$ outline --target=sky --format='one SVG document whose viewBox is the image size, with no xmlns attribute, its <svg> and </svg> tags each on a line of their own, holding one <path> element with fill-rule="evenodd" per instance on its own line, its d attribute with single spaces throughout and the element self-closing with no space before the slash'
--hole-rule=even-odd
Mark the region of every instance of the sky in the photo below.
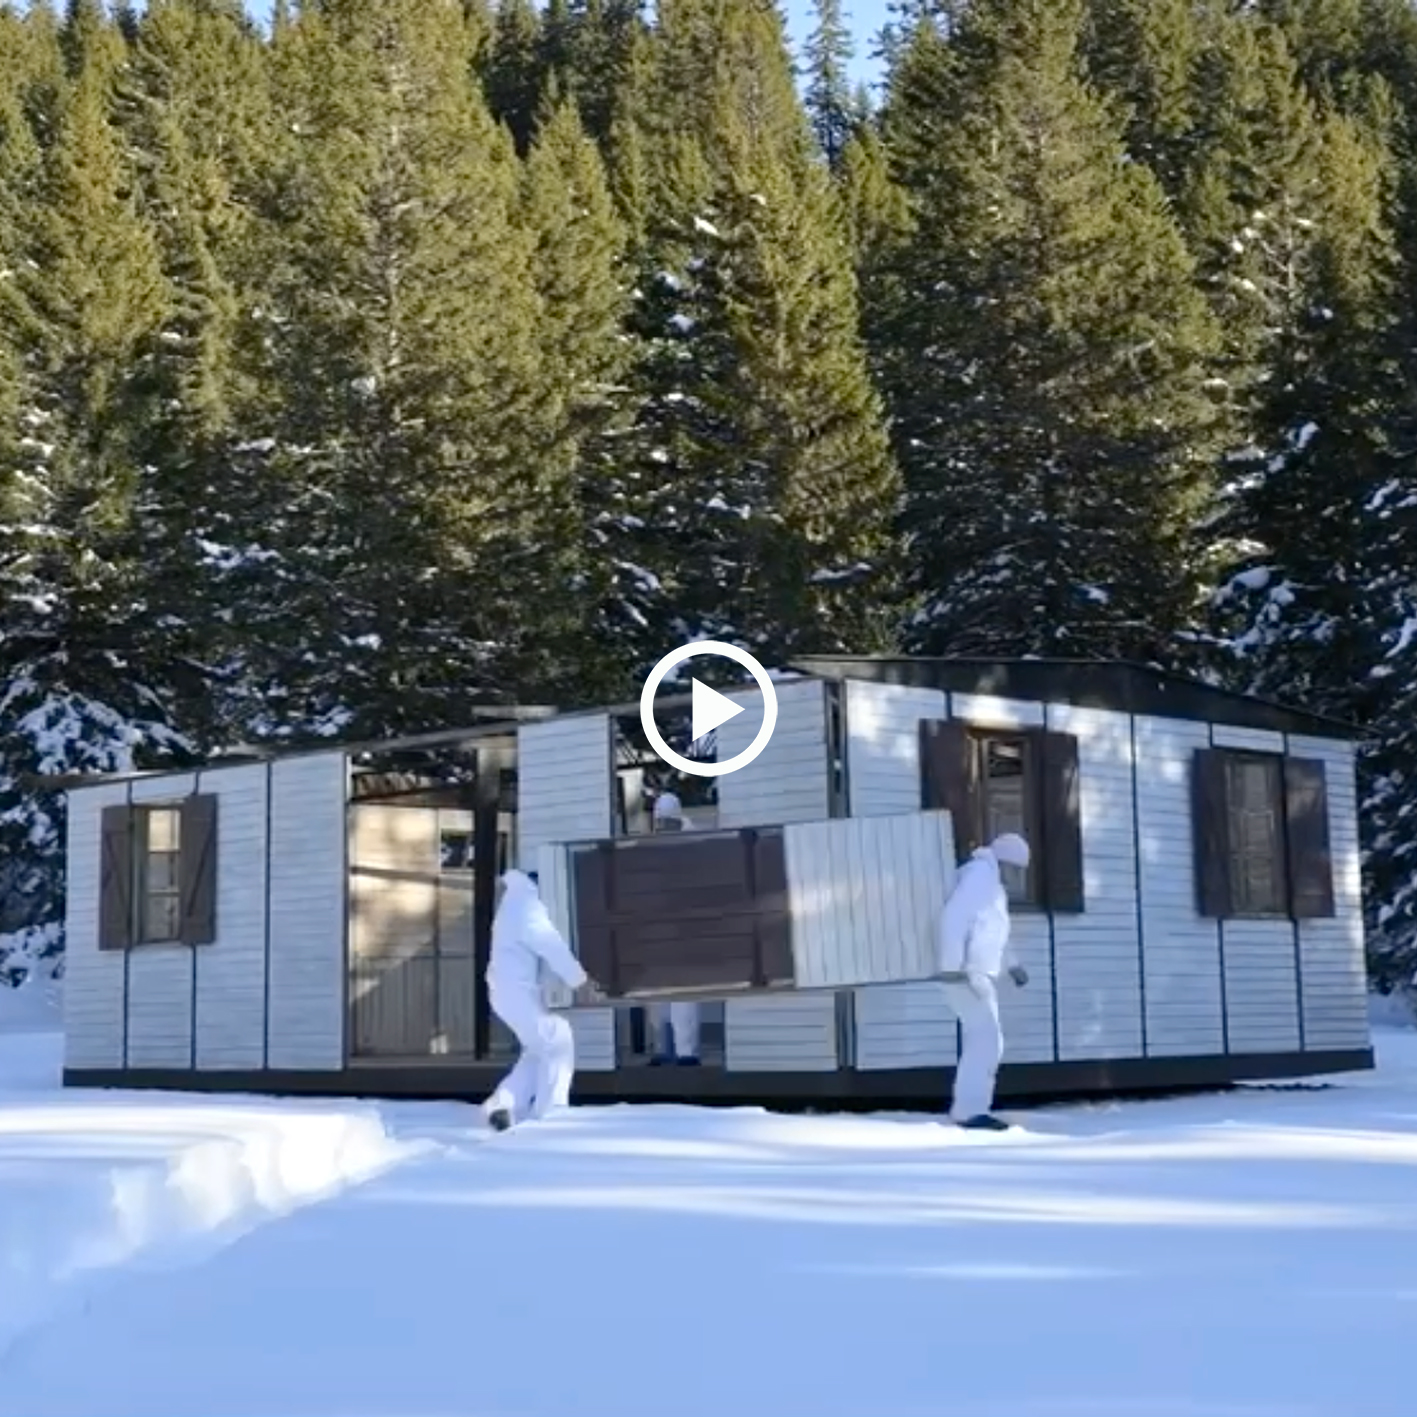
<svg viewBox="0 0 1417 1417">
<path fill-rule="evenodd" d="M 876 37 L 887 19 L 887 0 L 844 0 L 844 7 L 854 35 L 856 52 L 852 68 L 853 78 L 875 84 L 879 77 L 879 67 L 870 57 L 875 47 Z M 812 0 L 777 0 L 786 13 L 790 38 L 798 50 L 811 33 L 814 26 Z M 268 20 L 272 6 L 270 0 L 247 0 L 248 8 L 263 20 Z"/>
</svg>

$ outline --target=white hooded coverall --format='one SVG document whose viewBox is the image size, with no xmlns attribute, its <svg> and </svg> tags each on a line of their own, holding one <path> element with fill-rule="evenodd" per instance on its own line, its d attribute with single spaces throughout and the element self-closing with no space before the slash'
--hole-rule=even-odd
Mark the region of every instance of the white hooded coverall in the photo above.
<svg viewBox="0 0 1417 1417">
<path fill-rule="evenodd" d="M 547 1115 L 552 1109 L 567 1106 L 574 1072 L 574 1041 L 569 1021 L 545 1008 L 540 977 L 543 963 L 572 990 L 586 982 L 587 975 L 552 922 L 534 882 L 520 870 L 508 870 L 503 877 L 504 893 L 493 921 L 490 957 L 486 975 L 491 1010 L 516 1035 L 521 1051 L 517 1061 L 484 1106 L 487 1114 L 508 1111 L 514 1121 Z"/>
<path fill-rule="evenodd" d="M 957 874 L 955 886 L 943 909 L 939 939 L 939 965 L 948 1004 L 961 1024 L 961 1048 L 955 1076 L 950 1116 L 958 1123 L 989 1114 L 993 1105 L 996 1080 L 1003 1049 L 996 980 L 1002 968 L 1017 969 L 1020 963 L 1010 944 L 1010 917 L 1006 891 L 1001 879 L 1000 864 L 1028 865 L 1028 848 L 1021 838 L 1009 834 L 975 851 Z"/>
<path fill-rule="evenodd" d="M 669 1002 L 649 1005 L 647 1011 L 652 1041 L 652 1051 L 660 1058 L 697 1059 L 699 1052 L 700 1024 L 700 1005 L 695 1002 Z M 691 830 L 689 820 L 684 817 L 680 800 L 675 794 L 665 792 L 659 795 L 654 802 L 653 815 L 655 830 Z"/>
</svg>

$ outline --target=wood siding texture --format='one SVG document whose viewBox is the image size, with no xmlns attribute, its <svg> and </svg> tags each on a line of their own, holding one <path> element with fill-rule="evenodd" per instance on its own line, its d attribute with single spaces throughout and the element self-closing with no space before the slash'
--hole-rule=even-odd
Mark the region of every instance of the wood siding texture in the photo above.
<svg viewBox="0 0 1417 1417">
<path fill-rule="evenodd" d="M 724 1006 L 725 1069 L 736 1071 L 831 1071 L 840 1066 L 835 993 L 826 992 L 794 994 L 788 993 L 727 1001 Z"/>
<path fill-rule="evenodd" d="M 126 1010 L 127 1049 L 126 1066 L 133 1068 L 191 1068 L 193 1055 L 194 983 L 193 947 L 179 943 L 135 946 L 129 950 Z M 130 800 L 133 806 L 166 802 L 177 803 L 197 790 L 198 779 L 194 773 L 137 779 L 131 783 Z"/>
<path fill-rule="evenodd" d="M 1300 1043 L 1297 925 L 1291 918 L 1270 919 L 1230 919 L 1221 921 L 1225 978 L 1225 1016 L 1229 1051 L 1261 1053 L 1296 1050 Z M 1215 724 L 1209 733 L 1212 747 L 1281 754 L 1288 750 L 1285 734 Z"/>
<path fill-rule="evenodd" d="M 613 830 L 614 777 L 612 762 L 612 721 L 608 714 L 585 714 L 521 725 L 518 730 L 518 782 L 517 861 L 522 870 L 541 870 L 542 849 L 549 844 L 609 837 Z M 615 1010 L 610 1008 L 568 1009 L 567 1016 L 575 1035 L 578 1067 L 593 1070 L 612 1070 L 616 1063 Z M 551 912 L 565 938 L 575 946 L 568 921 Z M 551 987 L 557 1003 L 569 1001 Z M 543 900 L 547 883 L 542 880 Z"/>
<path fill-rule="evenodd" d="M 268 1025 L 268 1066 L 273 1069 L 308 1070 L 339 1069 L 345 1062 L 347 919 L 347 760 L 341 752 L 330 752 L 275 761 L 271 766 L 270 937 Z"/>
<path fill-rule="evenodd" d="M 854 818 L 918 812 L 921 805 L 920 720 L 944 718 L 947 696 L 939 690 L 849 680 L 845 683 L 848 808 Z M 946 1005 L 942 986 L 930 982 L 863 986 L 852 991 L 856 1068 L 864 1070 L 954 1065 L 957 1056 L 958 1030 L 956 1020 Z"/>
<path fill-rule="evenodd" d="M 734 828 L 821 820 L 830 816 L 827 737 L 826 684 L 814 680 L 777 683 L 778 717 L 772 739 L 752 764 L 717 779 L 719 828 Z M 757 689 L 729 693 L 730 700 L 745 705 L 745 711 L 716 729 L 717 759 L 723 761 L 736 756 L 749 746 L 762 724 L 763 702 Z"/>
<path fill-rule="evenodd" d="M 1059 1060 L 1143 1056 L 1143 995 L 1136 856 L 1131 717 L 1126 714 L 1069 706 L 1048 706 L 1046 727 L 1077 738 L 1086 912 L 1055 914 L 1052 921 Z"/>
<path fill-rule="evenodd" d="M 1196 751 L 1210 746 L 1209 729 L 1204 723 L 1140 716 L 1133 720 L 1138 770 L 1137 816 L 1139 825 L 1141 897 L 1143 913 L 1147 1047 L 1149 1056 L 1194 1056 L 1225 1052 L 1220 930 L 1216 922 L 1201 917 L 1197 911 L 1192 829 L 1192 760 Z"/>
<path fill-rule="evenodd" d="M 818 680 L 777 683 L 778 719 L 772 739 L 753 764 L 719 778 L 717 824 L 721 828 L 822 821 L 830 815 L 827 728 L 826 685 Z M 724 1003 L 725 1067 L 742 1070 L 802 1069 L 815 1070 L 837 1066 L 836 998 L 828 992 L 801 996 L 729 1000 Z M 747 710 L 716 729 L 717 758 L 721 761 L 737 755 L 749 746 L 762 724 L 762 698 L 755 688 L 728 695 Z"/>
<path fill-rule="evenodd" d="M 837 988 L 867 981 L 923 980 L 936 969 L 938 920 L 954 876 L 954 850 L 949 815 L 941 811 L 888 817 L 847 818 L 790 826 L 785 830 L 789 895 L 793 919 L 793 956 L 796 982 L 800 988 Z"/>
<path fill-rule="evenodd" d="M 67 1069 L 122 1069 L 125 1065 L 125 989 L 126 951 L 99 950 L 100 870 L 100 821 L 103 808 L 127 803 L 127 783 L 95 785 L 72 791 L 68 797 L 66 856 L 66 939 L 63 989 L 64 1065 Z"/>
<path fill-rule="evenodd" d="M 1325 769 L 1336 916 L 1299 921 L 1298 930 L 1304 1050 L 1311 1051 L 1368 1047 L 1369 1041 L 1357 797 L 1355 751 L 1350 743 L 1291 735 L 1287 743 L 1291 754 L 1323 761 Z"/>
<path fill-rule="evenodd" d="M 921 804 L 919 721 L 945 717 L 946 697 L 942 691 L 848 680 L 845 685 L 847 769 L 850 813 L 853 818 L 918 812 Z"/>
<path fill-rule="evenodd" d="M 229 1070 L 260 1068 L 264 1065 L 266 1002 L 265 940 L 267 879 L 266 825 L 269 768 L 263 763 L 203 771 L 199 789 L 218 798 L 216 942 L 195 948 L 196 1065 L 199 1070 Z"/>
</svg>

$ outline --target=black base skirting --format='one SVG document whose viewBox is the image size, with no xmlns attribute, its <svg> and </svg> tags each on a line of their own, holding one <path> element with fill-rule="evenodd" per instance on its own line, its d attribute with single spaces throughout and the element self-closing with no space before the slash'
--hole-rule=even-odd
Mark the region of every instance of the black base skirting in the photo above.
<svg viewBox="0 0 1417 1417">
<path fill-rule="evenodd" d="M 872 1071 L 788 1072 L 739 1072 L 707 1067 L 690 1069 L 638 1067 L 611 1072 L 579 1072 L 572 1099 L 580 1103 L 643 1102 L 729 1106 L 762 1105 L 788 1110 L 942 1109 L 949 1095 L 953 1068 L 930 1068 Z M 1012 1104 L 1036 1104 L 1103 1095 L 1116 1097 L 1220 1089 L 1237 1083 L 1369 1070 L 1375 1065 L 1372 1048 L 1338 1051 L 1012 1064 L 1001 1068 L 999 1100 Z M 200 1093 L 226 1092 L 268 1095 L 482 1101 L 504 1071 L 503 1065 L 445 1063 L 359 1064 L 339 1071 L 197 1071 L 162 1069 L 65 1069 L 65 1087 L 139 1089 Z"/>
</svg>

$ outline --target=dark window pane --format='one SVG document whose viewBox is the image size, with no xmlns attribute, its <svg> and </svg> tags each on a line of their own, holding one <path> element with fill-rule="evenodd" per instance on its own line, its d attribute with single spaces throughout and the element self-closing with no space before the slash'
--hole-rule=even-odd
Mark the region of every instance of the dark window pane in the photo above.
<svg viewBox="0 0 1417 1417">
<path fill-rule="evenodd" d="M 1283 832 L 1280 814 L 1281 792 L 1281 761 L 1277 758 L 1237 757 L 1228 764 L 1228 796 L 1230 807 L 1230 836 L 1236 911 L 1241 914 L 1282 914 L 1285 908 L 1286 888 Z"/>
<path fill-rule="evenodd" d="M 1026 837 L 1026 795 L 1025 788 L 1027 761 L 1024 744 L 1016 740 L 989 738 L 982 743 L 984 761 L 981 776 L 983 791 L 984 839 L 986 843 L 1009 831 Z M 1010 900 L 1025 901 L 1029 899 L 1029 872 L 1025 869 L 1003 864 L 1000 874 Z"/>
</svg>

